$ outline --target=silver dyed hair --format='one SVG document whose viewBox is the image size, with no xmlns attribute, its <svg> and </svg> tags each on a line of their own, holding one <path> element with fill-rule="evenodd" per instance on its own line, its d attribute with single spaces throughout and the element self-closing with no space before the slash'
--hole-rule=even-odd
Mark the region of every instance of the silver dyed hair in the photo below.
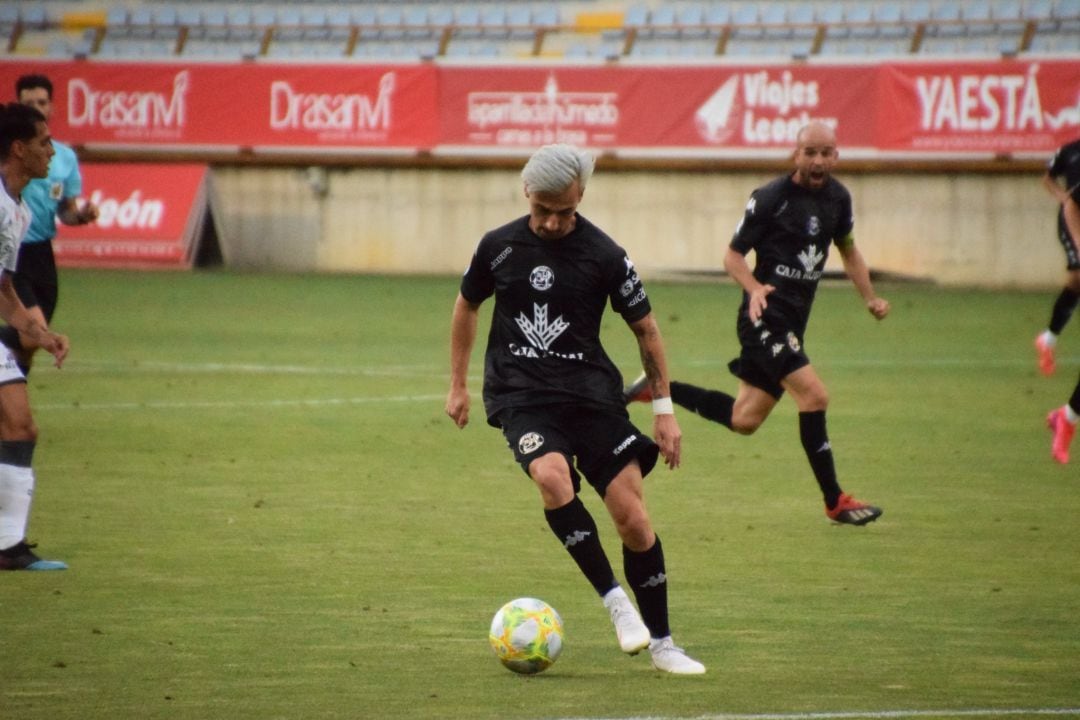
<svg viewBox="0 0 1080 720">
<path fill-rule="evenodd" d="M 521 172 L 526 192 L 553 193 L 561 193 L 571 186 L 576 179 L 579 183 L 580 190 L 584 189 L 593 172 L 595 159 L 588 153 L 569 144 L 553 144 L 543 146 L 532 155 Z"/>
</svg>

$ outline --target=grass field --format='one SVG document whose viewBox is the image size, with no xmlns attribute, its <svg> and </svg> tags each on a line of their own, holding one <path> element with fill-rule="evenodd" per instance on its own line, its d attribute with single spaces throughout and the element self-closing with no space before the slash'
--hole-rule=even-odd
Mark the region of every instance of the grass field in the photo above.
<svg viewBox="0 0 1080 720">
<path fill-rule="evenodd" d="M 667 553 L 675 639 L 710 668 L 703 678 L 659 677 L 646 658 L 619 654 L 605 611 L 547 529 L 536 492 L 479 410 L 481 347 L 473 355 L 474 420 L 461 432 L 444 416 L 448 322 L 457 279 L 67 271 L 56 327 L 72 336 L 73 356 L 60 372 L 40 358 L 30 384 L 41 436 L 36 457 L 38 484 L 30 531 L 45 556 L 68 560 L 69 572 L 0 574 L 0 718 L 6 720 L 447 718 L 781 718 L 1080 715 L 1080 456 L 1068 467 L 1051 462 L 1044 413 L 1066 400 L 1080 370 L 1080 318 L 1062 335 L 1060 372 L 1050 380 L 1037 375 L 1030 341 L 1047 320 L 1053 294 L 958 291 L 911 285 L 882 285 L 895 310 L 887 322 L 874 323 L 848 284 L 822 286 L 808 335 L 807 349 L 831 392 L 830 433 L 844 488 L 885 508 L 883 519 L 863 529 L 828 524 L 798 439 L 796 413 L 788 400 L 753 438 L 740 437 L 683 412 L 684 468 L 647 479 L 647 502 Z M 733 390 L 724 364 L 735 353 L 733 285 L 650 283 L 675 377 Z M 520 595 L 540 596 L 561 611 L 568 648 L 545 674 L 525 679 L 501 669 L 486 643 L 487 624 L 502 602 Z M 604 328 L 612 356 L 627 376 L 639 372 L 634 339 L 616 316 Z M 595 495 L 584 493 L 612 557 L 619 557 L 616 537 Z M 646 406 L 631 411 L 643 429 L 652 427 Z"/>
</svg>

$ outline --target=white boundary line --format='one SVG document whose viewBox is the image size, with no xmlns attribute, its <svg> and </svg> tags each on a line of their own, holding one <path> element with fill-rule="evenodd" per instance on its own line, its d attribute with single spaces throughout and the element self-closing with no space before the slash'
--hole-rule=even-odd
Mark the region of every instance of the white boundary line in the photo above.
<svg viewBox="0 0 1080 720">
<path fill-rule="evenodd" d="M 225 409 L 263 407 L 267 408 L 284 407 L 313 407 L 340 406 L 387 403 L 431 402 L 445 399 L 445 394 L 431 395 L 416 395 L 396 396 L 285 400 L 219 401 L 162 401 L 99 403 L 56 403 L 35 405 L 34 410 L 134 410 L 157 409 Z"/>
<path fill-rule="evenodd" d="M 877 720 L 901 720 L 911 718 L 1003 717 L 1010 716 L 1080 716 L 1080 707 L 1075 708 L 1025 708 L 988 709 L 924 710 L 897 710 L 854 712 L 765 713 L 753 713 L 749 714 L 729 713 L 713 714 L 696 716 L 684 720 L 856 720 L 860 719 Z M 559 720 L 677 720 L 664 716 L 633 716 L 618 718 L 563 718 Z"/>
</svg>

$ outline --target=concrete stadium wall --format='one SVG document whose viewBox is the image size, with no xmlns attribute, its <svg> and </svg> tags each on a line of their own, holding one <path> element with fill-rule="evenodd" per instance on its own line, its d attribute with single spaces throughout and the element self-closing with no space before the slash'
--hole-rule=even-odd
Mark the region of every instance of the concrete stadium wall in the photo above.
<svg viewBox="0 0 1080 720">
<path fill-rule="evenodd" d="M 224 166 L 214 170 L 225 263 L 234 268 L 303 271 L 426 274 L 460 273 L 484 231 L 528 212 L 516 169 L 318 168 Z M 957 174 L 863 173 L 836 175 L 852 189 L 855 205 L 857 242 L 872 269 L 956 286 L 1049 288 L 1061 285 L 1065 257 L 1056 239 L 1055 204 L 1040 186 L 1038 174 Z M 724 251 L 751 190 L 776 174 L 756 172 L 699 172 L 607 171 L 601 166 L 591 182 L 579 211 L 623 244 L 645 277 L 720 270 Z M 828 269 L 842 268 L 833 252 Z"/>
</svg>

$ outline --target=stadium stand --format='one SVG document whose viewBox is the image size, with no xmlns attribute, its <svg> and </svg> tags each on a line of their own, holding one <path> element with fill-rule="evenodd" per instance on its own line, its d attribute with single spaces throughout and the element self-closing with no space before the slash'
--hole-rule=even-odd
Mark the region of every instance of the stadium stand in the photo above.
<svg viewBox="0 0 1080 720">
<path fill-rule="evenodd" d="M 1070 54 L 1080 53 L 1080 0 L 790 0 L 717 2 L 682 0 L 574 1 L 506 0 L 372 2 L 359 0 L 343 2 L 241 0 L 228 3 L 146 0 L 123 3 L 40 0 L 33 2 L 4 2 L 0 7 L 0 39 L 9 55 L 121 58 L 281 59 L 286 58 L 428 60 L 438 58 L 559 58 L 612 61 L 622 57 L 664 60 L 778 56 L 782 58 L 981 55 Z"/>
</svg>

